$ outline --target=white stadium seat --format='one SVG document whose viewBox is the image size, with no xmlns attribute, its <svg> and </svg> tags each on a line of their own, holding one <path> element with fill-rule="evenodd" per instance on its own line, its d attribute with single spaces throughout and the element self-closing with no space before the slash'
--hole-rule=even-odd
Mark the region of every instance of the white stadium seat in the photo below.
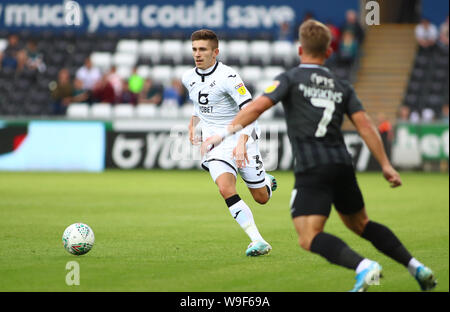
<svg viewBox="0 0 450 312">
<path fill-rule="evenodd" d="M 93 67 L 97 67 L 103 71 L 104 72 L 108 70 L 112 64 L 112 58 L 111 53 L 107 52 L 99 52 L 95 51 L 91 53 L 90 57 Z"/>
<path fill-rule="evenodd" d="M 226 51 L 227 55 L 227 57 L 231 57 L 240 59 L 243 64 L 247 63 L 249 58 L 249 49 L 247 41 L 243 40 L 232 40 L 228 42 Z"/>
<path fill-rule="evenodd" d="M 126 66 L 118 66 L 116 70 L 117 75 L 118 75 L 123 79 L 127 79 L 131 76 L 132 72 L 132 67 Z"/>
<path fill-rule="evenodd" d="M 131 104 L 125 103 L 121 103 L 123 104 L 116 104 L 113 109 L 113 114 L 114 118 L 130 118 L 134 117 L 135 113 L 135 107 Z"/>
<path fill-rule="evenodd" d="M 279 66 L 268 66 L 264 68 L 263 69 L 263 73 L 261 78 L 265 80 L 274 80 L 275 77 L 279 74 L 284 72 L 285 70 L 283 67 Z"/>
<path fill-rule="evenodd" d="M 244 81 L 244 82 L 254 84 L 258 82 L 261 78 L 262 72 L 260 67 L 258 66 L 243 66 L 241 69 L 240 73 L 241 77 Z"/>
<path fill-rule="evenodd" d="M 158 108 L 155 104 L 151 104 L 141 103 L 142 104 L 138 104 L 136 108 L 136 117 L 141 118 L 155 118 L 158 114 Z"/>
<path fill-rule="evenodd" d="M 112 105 L 108 103 L 93 103 L 91 109 L 91 116 L 92 118 L 105 119 L 110 119 L 112 116 Z"/>
<path fill-rule="evenodd" d="M 175 64 L 179 64 L 182 60 L 183 42 L 179 40 L 175 40 L 169 39 L 171 40 L 166 40 L 162 41 L 161 46 L 161 55 L 170 59 L 174 61 Z"/>
<path fill-rule="evenodd" d="M 123 40 L 119 40 L 119 41 L 116 48 L 116 52 L 126 53 L 131 54 L 135 54 L 137 55 L 139 51 L 139 44 L 138 40 L 121 39 Z"/>
<path fill-rule="evenodd" d="M 158 65 L 153 67 L 150 73 L 151 78 L 156 82 L 160 83 L 164 85 L 170 85 L 172 77 L 173 77 L 173 70 L 171 66 L 167 65 Z"/>
<path fill-rule="evenodd" d="M 161 54 L 161 42 L 158 40 L 151 39 L 147 40 L 144 40 L 140 42 L 139 49 L 139 56 L 144 57 L 152 59 L 154 63 L 155 63 L 159 62 Z"/>
<path fill-rule="evenodd" d="M 117 66 L 117 67 L 122 66 L 134 67 L 136 65 L 137 61 L 137 55 L 133 54 L 126 53 L 120 52 L 118 52 L 113 55 L 113 64 Z"/>
<path fill-rule="evenodd" d="M 137 68 L 137 74 L 145 79 L 149 78 L 150 76 L 151 70 L 150 66 L 146 65 L 139 65 Z"/>
<path fill-rule="evenodd" d="M 193 68 L 193 66 L 185 65 L 177 65 L 179 66 L 175 66 L 173 70 L 173 78 L 177 78 L 181 80 L 183 74 L 187 71 Z"/>
<path fill-rule="evenodd" d="M 8 42 L 7 39 L 0 39 L 0 52 L 3 52 L 6 48 L 8 46 Z"/>
<path fill-rule="evenodd" d="M 249 49 L 250 57 L 256 59 L 261 60 L 263 64 L 267 64 L 270 62 L 271 52 L 271 45 L 269 41 L 259 40 L 258 40 L 251 42 L 249 45 Z"/>
<path fill-rule="evenodd" d="M 70 118 L 80 119 L 84 119 L 89 117 L 89 105 L 86 103 L 71 103 L 68 107 L 66 113 L 67 117 Z"/>
</svg>

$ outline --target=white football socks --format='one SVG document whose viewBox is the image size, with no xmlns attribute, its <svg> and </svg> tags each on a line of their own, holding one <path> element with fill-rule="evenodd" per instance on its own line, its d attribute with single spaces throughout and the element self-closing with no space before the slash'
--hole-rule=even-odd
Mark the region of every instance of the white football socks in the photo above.
<svg viewBox="0 0 450 312">
<path fill-rule="evenodd" d="M 419 267 L 424 265 L 418 261 L 418 260 L 413 257 L 408 264 L 408 270 L 410 274 L 414 277 L 415 277 L 418 266 Z"/>
<path fill-rule="evenodd" d="M 239 200 L 239 201 L 232 205 L 229 209 L 232 216 L 241 227 L 247 234 L 250 238 L 252 242 L 257 241 L 264 241 L 257 228 L 253 218 L 253 215 L 250 209 L 243 200 Z"/>
</svg>

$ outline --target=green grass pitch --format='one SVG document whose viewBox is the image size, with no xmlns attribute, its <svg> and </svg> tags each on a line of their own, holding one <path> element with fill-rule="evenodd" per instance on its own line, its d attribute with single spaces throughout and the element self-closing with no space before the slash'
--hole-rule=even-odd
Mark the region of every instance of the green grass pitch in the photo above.
<svg viewBox="0 0 450 312">
<path fill-rule="evenodd" d="M 270 202 L 263 206 L 254 202 L 243 182 L 239 178 L 238 191 L 251 208 L 260 231 L 274 248 L 268 256 L 253 258 L 244 256 L 249 239 L 233 219 L 207 173 L 199 171 L 142 171 L 108 171 L 99 174 L 79 173 L 36 173 L 0 172 L 0 291 L 187 291 L 191 292 L 216 291 L 234 292 L 249 291 L 299 292 L 304 291 L 348 291 L 354 284 L 354 272 L 328 263 L 322 257 L 300 250 L 289 213 L 289 202 L 294 180 L 292 172 L 275 172 L 279 186 Z M 449 291 L 449 178 L 447 174 L 402 173 L 404 185 L 398 189 L 391 189 L 379 173 L 363 173 L 358 175 L 370 218 L 390 227 L 415 257 L 433 269 L 439 281 L 436 291 Z M 376 251 L 373 245 L 346 230 L 334 210 L 324 230 L 340 237 L 362 255 L 380 262 L 385 270 L 380 286 L 372 286 L 369 291 L 419 291 L 419 286 L 404 267 Z M 88 254 L 79 257 L 68 254 L 63 248 L 61 238 L 65 227 L 76 222 L 85 222 L 95 231 L 96 243 Z M 77 260 L 80 266 L 80 286 L 66 286 L 66 262 Z"/>
</svg>

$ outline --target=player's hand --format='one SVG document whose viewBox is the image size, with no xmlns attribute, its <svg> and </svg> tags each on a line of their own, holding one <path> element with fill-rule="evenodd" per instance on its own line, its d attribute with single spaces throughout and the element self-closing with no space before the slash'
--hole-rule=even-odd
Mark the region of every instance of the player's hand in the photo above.
<svg viewBox="0 0 450 312">
<path fill-rule="evenodd" d="M 402 182 L 399 174 L 393 167 L 389 165 L 390 166 L 383 167 L 382 172 L 383 170 L 383 175 L 385 178 L 390 184 L 392 188 L 398 187 L 402 185 Z"/>
<path fill-rule="evenodd" d="M 236 160 L 237 167 L 240 168 L 244 168 L 246 165 L 246 163 L 249 164 L 249 161 L 247 153 L 246 146 L 245 142 L 241 142 L 241 140 L 233 150 L 233 156 Z"/>
<path fill-rule="evenodd" d="M 201 137 L 197 136 L 195 136 L 195 129 L 189 128 L 189 139 L 191 144 L 194 145 L 199 145 L 201 142 Z"/>
<path fill-rule="evenodd" d="M 222 141 L 222 137 L 219 135 L 215 135 L 208 138 L 201 144 L 201 149 L 200 147 L 201 153 L 202 157 L 214 147 L 219 145 Z"/>
</svg>

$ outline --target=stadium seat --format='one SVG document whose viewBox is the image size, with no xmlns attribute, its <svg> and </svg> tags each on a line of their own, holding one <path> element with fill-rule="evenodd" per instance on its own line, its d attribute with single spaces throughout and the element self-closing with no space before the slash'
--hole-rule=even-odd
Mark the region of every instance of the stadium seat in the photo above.
<svg viewBox="0 0 450 312">
<path fill-rule="evenodd" d="M 167 65 L 158 65 L 153 67 L 150 73 L 150 77 L 155 81 L 160 83 L 164 85 L 170 85 L 172 77 L 173 77 L 173 69 L 171 66 Z"/>
<path fill-rule="evenodd" d="M 273 41 L 271 49 L 272 61 L 270 61 L 274 64 L 283 64 L 283 66 L 290 66 L 291 63 L 292 65 L 293 51 L 292 53 L 293 48 L 293 44 L 291 42 L 285 41 Z"/>
<path fill-rule="evenodd" d="M 248 63 L 249 57 L 249 51 L 248 42 L 244 40 L 230 40 L 227 45 L 227 62 L 232 65 L 237 64 L 241 65 L 241 66 Z"/>
<path fill-rule="evenodd" d="M 161 60 L 162 62 L 167 61 L 169 61 L 164 64 L 181 64 L 183 57 L 182 53 L 183 49 L 183 45 L 182 41 L 178 40 L 164 40 L 161 44 Z"/>
<path fill-rule="evenodd" d="M 161 52 L 161 44 L 159 40 L 156 40 L 151 39 L 147 40 L 144 40 L 140 42 L 139 49 L 139 56 L 145 60 L 150 62 L 151 64 L 155 64 L 159 63 Z"/>
<path fill-rule="evenodd" d="M 139 65 L 137 68 L 137 74 L 145 79 L 149 78 L 151 73 L 151 67 L 147 65 Z"/>
<path fill-rule="evenodd" d="M 68 107 L 66 112 L 66 116 L 69 118 L 84 119 L 89 117 L 89 105 L 86 103 L 71 103 Z"/>
<path fill-rule="evenodd" d="M 245 66 L 241 68 L 240 74 L 245 83 L 249 83 L 254 84 L 258 82 L 261 78 L 262 74 L 262 71 L 260 67 L 256 66 Z"/>
<path fill-rule="evenodd" d="M 134 67 L 136 65 L 137 61 L 137 56 L 136 54 L 132 54 L 126 53 L 118 52 L 113 55 L 113 64 L 117 66 L 117 67 L 122 66 Z"/>
<path fill-rule="evenodd" d="M 193 66 L 181 65 L 177 65 L 179 66 L 174 67 L 173 72 L 173 77 L 176 78 L 181 79 L 183 74 L 189 70 L 193 68 Z"/>
<path fill-rule="evenodd" d="M 116 52 L 131 54 L 133 54 L 137 55 L 139 52 L 139 41 L 137 40 L 123 39 L 118 41 L 116 49 Z"/>
<path fill-rule="evenodd" d="M 8 41 L 5 39 L 0 39 L 0 52 L 3 52 L 6 48 L 8 44 Z"/>
<path fill-rule="evenodd" d="M 138 104 L 136 108 L 136 117 L 141 118 L 155 118 L 157 115 L 159 110 L 157 106 L 153 104 L 148 104 L 140 103 L 142 104 Z"/>
<path fill-rule="evenodd" d="M 90 54 L 90 56 L 93 67 L 97 67 L 103 71 L 103 72 L 109 69 L 112 64 L 112 58 L 111 53 L 107 52 L 100 52 L 96 51 Z"/>
<path fill-rule="evenodd" d="M 91 108 L 91 116 L 92 118 L 105 119 L 110 119 L 112 116 L 112 105 L 108 103 L 94 103 Z"/>
<path fill-rule="evenodd" d="M 135 107 L 131 104 L 124 103 L 120 104 L 116 104 L 113 108 L 113 117 L 116 118 L 130 118 L 134 117 L 135 113 Z"/>
<path fill-rule="evenodd" d="M 191 103 L 186 103 L 180 108 L 182 117 L 186 118 L 190 118 L 192 115 L 194 109 L 194 105 Z"/>
<path fill-rule="evenodd" d="M 267 80 L 274 80 L 276 76 L 285 71 L 284 67 L 278 66 L 268 66 L 263 69 L 262 79 Z"/>
<path fill-rule="evenodd" d="M 271 56 L 271 48 L 270 43 L 269 41 L 261 40 L 254 40 L 256 41 L 252 41 L 249 45 L 250 62 L 251 64 L 260 65 L 258 64 L 266 65 L 270 62 Z"/>
<path fill-rule="evenodd" d="M 118 66 L 116 70 L 116 73 L 123 79 L 127 79 L 131 76 L 132 72 L 132 67 L 128 66 Z"/>
</svg>

